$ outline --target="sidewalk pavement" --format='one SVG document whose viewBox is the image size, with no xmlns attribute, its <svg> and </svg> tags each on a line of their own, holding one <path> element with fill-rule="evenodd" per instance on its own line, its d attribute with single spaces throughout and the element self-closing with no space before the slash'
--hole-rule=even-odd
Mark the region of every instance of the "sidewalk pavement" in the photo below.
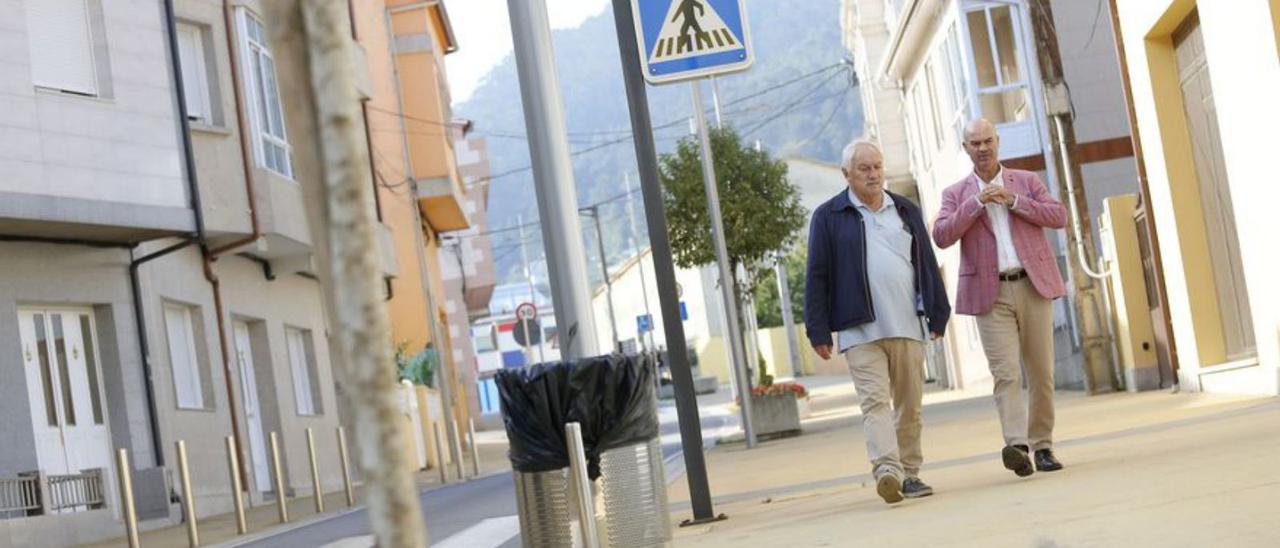
<svg viewBox="0 0 1280 548">
<path fill-rule="evenodd" d="M 1056 452 L 1067 468 L 1022 479 L 1002 467 L 998 453 L 1003 441 L 990 393 L 926 391 L 923 479 L 934 487 L 936 495 L 888 506 L 875 494 L 852 383 L 819 382 L 811 397 L 812 414 L 799 437 L 764 442 L 749 452 L 740 441 L 723 444 L 706 454 L 716 512 L 729 515 L 726 521 L 674 529 L 676 546 L 1105 546 L 1127 544 L 1161 546 L 1280 546 L 1280 399 L 1155 392 L 1090 396 L 1068 391 L 1057 394 Z M 686 483 L 679 479 L 669 487 L 673 524 L 691 517 Z"/>
<path fill-rule="evenodd" d="M 235 542 L 270 531 L 278 531 L 296 527 L 317 519 L 326 519 L 353 510 L 347 506 L 344 494 L 341 490 L 324 494 L 325 514 L 315 513 L 314 500 L 310 495 L 286 500 L 290 522 L 279 524 L 277 507 L 274 500 L 267 500 L 245 509 L 248 532 L 245 536 L 237 534 L 234 514 L 230 513 L 204 517 L 198 520 L 200 544 L 206 546 Z M 505 432 L 500 430 L 475 433 L 481 461 L 480 478 L 510 470 Z M 182 524 L 150 530 L 140 534 L 140 544 L 144 547 L 188 547 L 186 524 Z M 435 468 L 416 473 L 420 492 L 440 487 L 439 471 Z M 84 546 L 92 548 L 116 548 L 128 545 L 126 539 L 120 537 L 109 541 Z M 466 477 L 473 477 L 470 453 L 464 452 L 463 460 Z M 357 484 L 355 491 L 357 508 L 363 507 L 363 488 Z M 451 463 L 448 467 L 449 482 L 457 484 L 456 468 Z"/>
</svg>

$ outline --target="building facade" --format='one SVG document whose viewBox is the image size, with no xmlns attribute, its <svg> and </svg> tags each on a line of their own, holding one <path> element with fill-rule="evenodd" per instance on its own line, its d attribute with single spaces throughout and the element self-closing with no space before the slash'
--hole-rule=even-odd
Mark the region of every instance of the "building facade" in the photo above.
<svg viewBox="0 0 1280 548">
<path fill-rule="evenodd" d="M 1116 1 L 1110 3 L 1126 73 L 1129 112 L 1137 134 L 1144 180 L 1138 229 L 1142 252 L 1147 297 L 1158 347 L 1175 365 L 1180 386 L 1189 390 L 1276 395 L 1280 390 L 1280 314 L 1274 305 L 1280 300 L 1274 281 L 1280 269 L 1272 239 L 1278 226 L 1272 206 L 1280 196 L 1275 185 L 1262 182 L 1273 180 L 1269 131 L 1280 124 L 1280 107 L 1274 99 L 1280 83 L 1280 1 L 1215 2 L 1186 0 Z"/>
<path fill-rule="evenodd" d="M 1050 191 L 1059 194 L 1061 173 L 1055 164 L 1051 115 L 1047 112 L 1028 2 L 1021 0 L 847 0 L 842 3 L 842 24 L 860 77 L 870 135 L 885 144 L 886 176 L 891 182 L 912 180 L 928 222 L 939 212 L 942 190 L 971 173 L 972 167 L 962 148 L 962 132 L 967 121 L 980 117 L 991 119 L 1001 136 L 1001 160 L 1004 165 L 1038 172 Z M 1104 197 L 1137 191 L 1137 180 L 1120 91 L 1120 74 L 1106 18 L 1095 17 L 1095 6 L 1056 0 L 1051 5 L 1078 142 L 1075 154 L 1081 164 L 1090 211 L 1100 211 Z M 958 388 L 992 381 L 973 318 L 957 315 L 950 328 L 935 369 L 945 385 Z M 1056 383 L 1063 388 L 1080 388 L 1084 383 L 1079 337 L 1069 296 L 1055 302 Z M 939 251 L 939 262 L 950 293 L 954 295 L 959 272 L 959 251 L 955 248 Z M 1064 278 L 1071 276 L 1066 262 L 1077 260 L 1075 250 L 1067 253 L 1065 231 L 1050 233 Z"/>
<path fill-rule="evenodd" d="M 466 190 L 463 206 L 470 222 L 469 228 L 446 236 L 440 251 L 440 261 L 445 289 L 450 338 L 453 342 L 453 359 L 458 369 L 459 382 L 466 394 L 467 414 L 469 418 L 478 420 L 482 414 L 479 387 L 479 365 L 475 343 L 470 335 L 471 316 L 487 316 L 496 281 L 491 241 L 487 231 L 487 207 L 489 192 L 489 171 L 488 154 L 485 140 L 480 138 L 456 139 L 454 144 L 459 168 Z"/>
<path fill-rule="evenodd" d="M 71 545 L 116 536 L 122 531 L 112 456 L 116 449 L 128 449 L 139 518 L 171 524 L 182 518 L 173 501 L 192 498 L 201 517 L 231 510 L 224 438 L 234 440 L 242 466 L 243 487 L 250 502 L 312 494 L 306 433 L 314 432 L 320 470 L 338 470 L 335 430 L 350 419 L 341 391 L 343 366 L 331 357 L 329 262 L 321 150 L 311 98 L 309 67 L 298 2 L 251 0 L 177 0 L 170 15 L 162 1 L 7 0 L 0 32 L 8 44 L 0 76 L 0 275 L 0 370 L 6 371 L 3 436 L 14 441 L 0 452 L 0 483 L 7 487 L 34 480 L 34 474 L 102 485 L 102 499 L 61 501 L 62 507 L 0 506 L 0 537 L 21 544 Z M 428 318 L 446 322 L 438 253 L 438 232 L 465 227 L 456 175 L 439 182 L 431 177 L 456 172 L 450 140 L 423 156 L 407 120 L 429 115 L 400 105 L 404 94 L 422 98 L 413 63 L 401 57 L 449 49 L 457 46 L 428 44 L 410 30 L 448 29 L 442 5 L 397 8 L 379 0 L 352 1 L 352 31 L 369 128 L 370 184 L 379 186 L 368 206 L 380 221 L 377 250 L 397 333 L 420 345 L 434 340 Z M 176 480 L 176 441 L 185 441 L 192 477 L 190 494 Z M 271 437 L 280 442 L 283 494 L 277 492 L 268 454 Z M 439 117 L 446 121 L 448 98 L 442 74 L 431 73 Z M 341 474 L 323 473 L 322 490 L 341 489 Z M 394 19 L 412 18 L 397 36 Z M 427 287 L 442 297 L 431 307 Z"/>
</svg>

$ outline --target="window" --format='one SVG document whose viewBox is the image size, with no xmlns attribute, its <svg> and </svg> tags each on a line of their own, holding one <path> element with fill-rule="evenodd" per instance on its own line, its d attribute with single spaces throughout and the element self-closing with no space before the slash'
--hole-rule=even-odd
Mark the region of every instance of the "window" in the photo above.
<svg viewBox="0 0 1280 548">
<path fill-rule="evenodd" d="M 80 314 L 80 321 L 81 336 L 84 343 L 84 351 L 90 396 L 90 400 L 94 423 L 99 425 L 104 424 L 101 399 L 99 375 L 96 360 L 96 347 L 94 341 L 94 335 L 88 314 Z"/>
<path fill-rule="evenodd" d="M 286 341 L 292 375 L 295 399 L 296 410 L 299 415 L 319 415 L 321 411 L 318 386 L 315 369 L 315 359 L 312 344 L 311 331 L 292 328 L 286 328 Z"/>
<path fill-rule="evenodd" d="M 289 146 L 287 141 L 273 58 L 268 47 L 264 28 L 258 19 L 242 8 L 239 12 L 240 33 L 242 40 L 240 46 L 244 58 L 243 67 L 248 101 L 259 165 L 287 177 L 292 177 Z"/>
<path fill-rule="evenodd" d="M 192 307 L 167 303 L 164 307 L 164 318 L 168 341 L 168 348 L 177 404 L 180 409 L 206 409 L 206 402 L 202 370 L 197 351 L 196 336 L 192 314 Z"/>
<path fill-rule="evenodd" d="M 35 86 L 86 95 L 98 95 L 98 86 L 94 55 L 94 37 L 91 31 L 90 7 L 88 0 L 25 0 L 24 5 L 26 16 L 32 79 Z"/>
<path fill-rule="evenodd" d="M 916 135 L 916 141 L 920 146 L 918 159 L 921 170 L 928 170 L 931 165 L 933 149 L 929 138 L 928 124 L 926 117 L 930 115 L 928 109 L 928 101 L 924 96 L 925 92 L 922 80 L 917 78 L 909 92 L 914 112 L 912 116 L 913 128 Z"/>
<path fill-rule="evenodd" d="M 485 326 L 474 331 L 473 341 L 476 353 L 491 352 L 497 349 L 492 326 Z"/>
<path fill-rule="evenodd" d="M 969 90 L 968 81 L 965 76 L 964 61 L 961 51 L 958 27 L 953 24 L 948 31 L 948 35 L 943 44 L 943 53 L 947 58 L 943 64 L 946 69 L 947 79 L 950 83 L 951 98 L 951 105 L 953 109 L 952 129 L 958 142 L 963 142 L 963 128 L 970 116 Z"/>
<path fill-rule="evenodd" d="M 940 93 L 939 74 L 940 64 L 935 57 L 931 57 L 924 66 L 928 97 L 927 101 L 930 111 L 930 119 L 932 123 L 933 145 L 935 149 L 941 149 L 944 143 L 943 109 L 947 98 L 945 93 Z"/>
<path fill-rule="evenodd" d="M 181 75 L 185 96 L 188 119 L 207 124 L 213 123 L 211 86 L 208 75 L 208 65 L 204 39 L 205 33 L 201 28 L 190 24 L 178 23 L 177 28 L 177 37 L 181 68 Z"/>
<path fill-rule="evenodd" d="M 967 12 L 966 16 L 979 102 L 983 116 L 996 124 L 1018 122 L 1028 120 L 1032 115 L 1028 82 L 1021 62 L 1022 52 L 1019 43 L 1021 28 L 1011 6 L 1001 5 L 984 7 Z"/>
<path fill-rule="evenodd" d="M 44 315 L 35 313 L 34 322 L 35 340 L 41 380 L 44 405 L 48 425 L 56 427 L 58 423 L 55 395 L 53 385 L 53 371 L 47 345 L 47 338 Z"/>
</svg>

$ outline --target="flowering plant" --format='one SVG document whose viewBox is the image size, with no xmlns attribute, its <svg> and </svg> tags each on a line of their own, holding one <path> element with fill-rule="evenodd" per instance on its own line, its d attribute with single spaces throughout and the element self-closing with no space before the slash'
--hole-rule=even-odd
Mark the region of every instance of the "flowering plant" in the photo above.
<svg viewBox="0 0 1280 548">
<path fill-rule="evenodd" d="M 796 383 L 774 383 L 768 385 L 756 386 L 752 388 L 752 392 L 753 396 L 761 397 L 766 396 L 780 396 L 790 394 L 794 395 L 798 399 L 808 397 L 807 389 L 803 385 Z"/>
</svg>

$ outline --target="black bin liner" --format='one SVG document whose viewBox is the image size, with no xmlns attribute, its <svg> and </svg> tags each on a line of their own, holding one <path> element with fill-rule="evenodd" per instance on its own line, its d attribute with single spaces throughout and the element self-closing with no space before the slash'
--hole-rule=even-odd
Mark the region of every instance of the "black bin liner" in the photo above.
<svg viewBox="0 0 1280 548">
<path fill-rule="evenodd" d="M 571 361 L 552 362 L 519 369 L 507 369 L 497 372 L 495 380 L 500 396 L 502 414 L 509 442 L 509 458 L 514 469 L 521 472 L 541 472 L 561 469 L 570 465 L 566 441 L 565 424 L 577 421 L 581 426 L 589 476 L 593 480 L 600 476 L 599 461 L 601 453 L 612 449 L 650 440 L 659 434 L 652 363 L 647 356 L 612 354 Z"/>
</svg>

